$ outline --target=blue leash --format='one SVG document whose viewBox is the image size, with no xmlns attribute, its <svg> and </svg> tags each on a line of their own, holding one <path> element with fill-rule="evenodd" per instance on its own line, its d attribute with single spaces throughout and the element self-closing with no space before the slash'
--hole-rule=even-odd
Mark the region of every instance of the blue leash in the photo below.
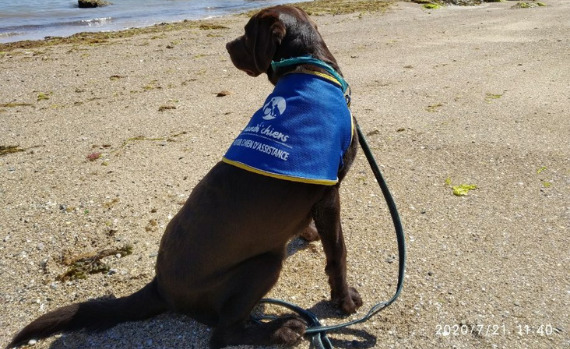
<svg viewBox="0 0 570 349">
<path fill-rule="evenodd" d="M 396 291 L 390 300 L 378 303 L 371 308 L 366 315 L 361 318 L 337 325 L 323 326 L 317 316 L 308 310 L 299 307 L 295 305 L 281 300 L 271 299 L 262 299 L 260 303 L 279 305 L 287 308 L 299 314 L 307 321 L 308 327 L 305 334 L 310 335 L 312 343 L 317 349 L 333 349 L 332 343 L 327 336 L 327 332 L 337 330 L 366 321 L 393 303 L 399 296 L 403 288 L 405 272 L 406 256 L 405 236 L 397 208 L 393 198 L 370 149 L 363 133 L 357 123 L 356 125 L 359 142 L 380 187 L 389 209 L 395 230 L 397 239 L 399 259 L 398 281 Z M 284 66 L 300 64 L 309 64 L 318 66 L 324 69 L 339 81 L 345 94 L 349 90 L 349 86 L 343 78 L 331 67 L 327 64 L 310 56 L 305 56 L 294 58 L 286 59 L 279 62 L 272 62 L 273 69 Z M 350 96 L 348 93 L 347 98 L 347 103 L 350 104 Z"/>
</svg>

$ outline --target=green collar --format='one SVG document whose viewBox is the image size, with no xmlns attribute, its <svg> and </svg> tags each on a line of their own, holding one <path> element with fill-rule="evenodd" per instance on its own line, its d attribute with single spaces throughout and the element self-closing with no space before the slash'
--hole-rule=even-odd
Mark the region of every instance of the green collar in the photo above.
<svg viewBox="0 0 570 349">
<path fill-rule="evenodd" d="M 337 80 L 340 85 L 344 94 L 349 88 L 349 84 L 345 81 L 346 80 L 337 73 L 330 65 L 324 62 L 309 55 L 305 56 L 296 57 L 285 59 L 283 59 L 278 62 L 274 61 L 271 62 L 271 66 L 274 71 L 279 68 L 293 65 L 304 64 L 309 64 L 317 66 L 324 69 Z"/>
</svg>

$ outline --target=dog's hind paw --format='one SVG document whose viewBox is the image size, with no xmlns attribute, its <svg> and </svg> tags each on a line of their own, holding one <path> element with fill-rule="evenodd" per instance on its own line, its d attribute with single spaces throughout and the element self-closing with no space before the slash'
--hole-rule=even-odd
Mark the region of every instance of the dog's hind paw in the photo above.
<svg viewBox="0 0 570 349">
<path fill-rule="evenodd" d="M 286 317 L 280 318 L 271 322 L 272 327 L 274 324 L 277 328 L 273 333 L 271 337 L 271 344 L 282 344 L 290 346 L 298 343 L 302 338 L 306 330 L 306 323 L 301 319 L 295 316 Z"/>
<path fill-rule="evenodd" d="M 319 241 L 320 237 L 316 228 L 315 225 L 314 221 L 310 221 L 312 222 L 300 232 L 299 236 L 309 242 Z"/>
</svg>

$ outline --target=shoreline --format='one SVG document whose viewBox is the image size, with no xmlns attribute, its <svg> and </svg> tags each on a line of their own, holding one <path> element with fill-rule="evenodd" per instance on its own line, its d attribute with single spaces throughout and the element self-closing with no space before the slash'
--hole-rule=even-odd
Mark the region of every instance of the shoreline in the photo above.
<svg viewBox="0 0 570 349">
<path fill-rule="evenodd" d="M 213 2 L 184 0 L 173 2 L 165 2 L 158 0 L 137 1 L 133 0 L 124 0 L 105 6 L 87 9 L 78 7 L 77 3 L 66 3 L 61 0 L 53 4 L 37 4 L 39 8 L 25 10 L 25 5 L 7 6 L 6 14 L 2 10 L 4 6 L 0 5 L 0 26 L 0 42 L 11 42 L 29 40 L 42 40 L 45 36 L 54 37 L 66 37 L 81 32 L 110 32 L 133 28 L 140 28 L 162 23 L 180 22 L 184 20 L 195 20 L 219 17 L 271 5 L 278 1 L 273 0 L 253 1 Z M 302 1 L 304 0 L 282 0 L 281 2 Z"/>
<path fill-rule="evenodd" d="M 102 32 L 81 32 L 65 37 L 47 37 L 41 40 L 27 40 L 5 43 L 0 43 L 0 52 L 9 52 L 18 49 L 28 49 L 45 47 L 63 44 L 93 44 L 102 43 L 112 39 L 122 39 L 144 34 L 160 33 L 179 30 L 203 27 L 202 28 L 207 29 L 208 24 L 216 21 L 217 17 L 212 19 L 186 20 L 178 22 L 156 24 L 151 26 L 138 28 L 132 28 L 114 31 Z M 224 16 L 217 20 L 223 21 Z M 216 29 L 214 24 L 212 29 Z M 238 14 L 233 16 L 240 16 Z"/>
<path fill-rule="evenodd" d="M 169 22 L 160 23 L 148 26 L 124 29 L 113 31 L 91 32 L 87 31 L 78 33 L 63 37 L 55 36 L 37 40 L 24 40 L 5 43 L 0 43 L 0 53 L 7 52 L 18 49 L 29 49 L 61 44 L 96 44 L 111 39 L 126 38 L 142 34 L 149 34 L 168 31 L 187 29 L 218 22 L 224 20 L 224 18 L 235 16 L 248 16 L 260 10 L 258 9 L 217 17 L 198 19 L 189 19 L 181 21 Z M 330 1 L 322 0 L 314 0 L 310 2 L 291 3 L 290 5 L 297 6 L 307 11 L 310 15 L 343 14 L 353 13 L 358 11 L 375 12 L 385 11 L 390 5 L 394 3 L 394 0 L 369 1 L 363 0 L 334 0 Z"/>
</svg>

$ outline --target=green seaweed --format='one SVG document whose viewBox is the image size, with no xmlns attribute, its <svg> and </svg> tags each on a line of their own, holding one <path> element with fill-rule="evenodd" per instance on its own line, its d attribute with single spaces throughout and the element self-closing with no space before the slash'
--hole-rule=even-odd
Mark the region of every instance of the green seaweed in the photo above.
<svg viewBox="0 0 570 349">
<path fill-rule="evenodd" d="M 47 100 L 51 99 L 50 98 L 51 93 L 49 93 L 39 92 L 37 96 L 37 101 Z"/>
<path fill-rule="evenodd" d="M 504 95 L 502 94 L 500 94 L 486 93 L 485 101 L 486 100 L 489 104 L 492 100 L 499 99 Z"/>
<path fill-rule="evenodd" d="M 200 24 L 198 28 L 201 30 L 215 30 L 226 29 L 230 29 L 226 26 L 217 24 L 209 23 L 202 23 L 204 24 Z"/>
<path fill-rule="evenodd" d="M 441 7 L 442 6 L 437 3 L 429 3 L 421 5 L 426 9 L 428 9 L 433 10 L 441 8 Z"/>
<path fill-rule="evenodd" d="M 471 184 L 459 184 L 461 185 L 454 186 L 452 187 L 453 191 L 453 194 L 456 196 L 466 196 L 470 190 L 473 190 L 479 188 L 475 185 Z"/>
<path fill-rule="evenodd" d="M 294 5 L 303 9 L 310 15 L 322 15 L 329 14 L 336 15 L 358 13 L 365 13 L 382 12 L 387 11 L 388 7 L 395 1 L 385 0 L 316 0 L 314 1 L 298 3 Z"/>
<path fill-rule="evenodd" d="M 473 184 L 465 184 L 455 185 L 455 187 L 452 183 L 452 179 L 448 176 L 445 180 L 445 185 L 451 188 L 455 196 L 466 196 L 470 190 L 478 189 L 478 186 Z"/>
</svg>

